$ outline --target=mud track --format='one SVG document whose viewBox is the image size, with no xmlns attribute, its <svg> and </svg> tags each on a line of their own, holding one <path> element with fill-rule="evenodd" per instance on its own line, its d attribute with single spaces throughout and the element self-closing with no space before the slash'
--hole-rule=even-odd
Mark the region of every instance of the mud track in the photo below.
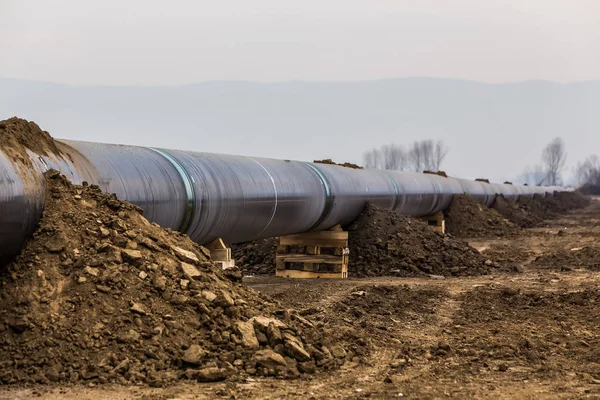
<svg viewBox="0 0 600 400">
<path fill-rule="evenodd" d="M 501 263 L 514 264 L 520 272 L 470 277 L 456 277 L 439 280 L 423 278 L 375 278 L 338 281 L 299 281 L 262 277 L 247 279 L 246 284 L 277 299 L 284 305 L 296 308 L 307 318 L 321 324 L 324 334 L 334 331 L 346 337 L 346 361 L 340 371 L 322 373 L 296 380 L 260 378 L 234 383 L 178 385 L 162 389 L 117 386 L 85 387 L 37 387 L 20 390 L 4 388 L 0 393 L 0 398 L 27 398 L 35 396 L 52 399 L 249 398 L 272 399 L 285 397 L 301 399 L 408 398 L 583 399 L 600 398 L 600 201 L 596 199 L 587 207 L 548 221 L 540 228 L 526 229 L 516 237 L 488 240 L 475 239 L 469 242 L 487 257 Z"/>
</svg>

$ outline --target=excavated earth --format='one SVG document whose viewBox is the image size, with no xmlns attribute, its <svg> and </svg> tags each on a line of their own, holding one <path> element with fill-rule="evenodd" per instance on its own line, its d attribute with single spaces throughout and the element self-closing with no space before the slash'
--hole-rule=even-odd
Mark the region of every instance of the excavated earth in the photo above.
<svg viewBox="0 0 600 400">
<path fill-rule="evenodd" d="M 336 342 L 336 333 L 324 336 L 320 327 L 241 283 L 241 273 L 233 269 L 223 273 L 210 262 L 208 251 L 192 242 L 185 236 L 149 223 L 135 206 L 102 193 L 97 186 L 74 186 L 54 170 L 47 173 L 45 209 L 37 230 L 20 255 L 0 272 L 0 382 L 4 384 L 143 384 L 159 386 L 183 380 L 208 382 L 224 380 L 233 381 L 254 376 L 274 376 L 292 378 L 319 370 L 336 369 L 348 352 Z"/>
<path fill-rule="evenodd" d="M 356 277 L 375 276 L 419 276 L 480 275 L 490 272 L 493 264 L 466 243 L 435 232 L 426 222 L 405 216 L 368 204 L 362 214 L 348 227 L 350 255 L 349 266 L 349 274 Z"/>
<path fill-rule="evenodd" d="M 444 279 L 432 279 L 428 276 L 355 278 L 340 280 L 291 280 L 265 276 L 245 277 L 246 284 L 276 300 L 284 308 L 297 310 L 298 315 L 320 327 L 324 335 L 339 334 L 345 340 L 336 352 L 343 362 L 339 369 L 318 371 L 289 380 L 254 375 L 207 384 L 200 384 L 179 380 L 164 388 L 107 384 L 91 387 L 86 380 L 75 386 L 36 385 L 24 388 L 8 387 L 0 390 L 0 398 L 96 399 L 205 398 L 382 399 L 403 398 L 426 399 L 452 398 L 499 399 L 592 399 L 600 397 L 600 332 L 600 271 L 596 268 L 600 246 L 600 200 L 594 200 L 584 208 L 572 210 L 544 221 L 536 227 L 523 229 L 515 237 L 475 238 L 468 243 L 486 258 L 518 263 L 521 273 L 507 273 L 494 269 L 487 275 L 448 277 Z M 190 243 L 189 251 L 198 251 Z"/>
<path fill-rule="evenodd" d="M 455 195 L 450 206 L 444 213 L 446 224 L 446 232 L 454 236 L 470 238 L 477 237 L 500 237 L 513 236 L 519 232 L 519 228 L 493 208 L 489 208 L 484 205 L 478 203 L 468 195 Z"/>
</svg>

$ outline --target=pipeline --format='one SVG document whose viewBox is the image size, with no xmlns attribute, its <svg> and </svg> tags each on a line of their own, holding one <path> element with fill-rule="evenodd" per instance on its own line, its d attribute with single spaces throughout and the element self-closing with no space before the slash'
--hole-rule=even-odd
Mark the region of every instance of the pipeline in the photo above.
<svg viewBox="0 0 600 400">
<path fill-rule="evenodd" d="M 75 141 L 55 140 L 61 154 L 37 154 L 27 149 L 32 165 L 25 169 L 0 150 L 0 262 L 15 256 L 33 232 L 42 212 L 45 194 L 43 172 L 51 168 L 58 170 L 75 183 L 87 182 L 141 207 L 147 219 L 162 226 L 183 232 L 199 244 L 206 244 L 220 237 L 228 244 L 276 236 L 328 229 L 338 224 L 347 225 L 359 215 L 366 202 L 410 216 L 426 216 L 447 209 L 455 194 L 467 193 L 480 203 L 491 206 L 497 193 L 516 201 L 519 197 L 568 190 L 564 188 L 487 183 L 420 173 L 348 168 L 332 165 L 296 161 L 259 158 Z"/>
</svg>

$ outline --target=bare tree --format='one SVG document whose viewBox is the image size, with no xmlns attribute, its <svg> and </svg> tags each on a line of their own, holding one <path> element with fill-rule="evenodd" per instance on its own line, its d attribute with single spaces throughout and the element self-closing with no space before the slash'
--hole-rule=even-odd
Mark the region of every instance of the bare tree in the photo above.
<svg viewBox="0 0 600 400">
<path fill-rule="evenodd" d="M 523 173 L 524 184 L 525 183 L 529 185 L 541 186 L 545 183 L 547 178 L 547 174 L 544 170 L 540 164 L 537 164 L 532 167 L 527 167 Z"/>
<path fill-rule="evenodd" d="M 586 158 L 583 163 L 579 162 L 576 168 L 575 173 L 579 183 L 585 185 L 585 184 L 592 185 L 600 185 L 600 159 L 597 155 L 593 155 Z"/>
<path fill-rule="evenodd" d="M 560 138 L 557 137 L 550 142 L 544 149 L 542 155 L 542 163 L 547 176 L 546 180 L 548 185 L 557 185 L 561 184 L 561 172 L 564 167 L 567 155 L 565 149 L 564 141 Z"/>
<path fill-rule="evenodd" d="M 407 157 L 406 152 L 403 147 L 393 144 L 383 146 L 379 149 L 372 149 L 364 154 L 364 161 L 365 167 L 370 168 L 393 170 L 405 170 L 407 163 Z"/>
<path fill-rule="evenodd" d="M 443 141 L 434 141 L 430 139 L 428 140 L 418 141 L 413 143 L 408 154 L 408 158 L 410 162 L 411 169 L 420 172 L 426 170 L 435 171 L 439 171 L 442 163 L 448 152 L 448 148 Z"/>
</svg>

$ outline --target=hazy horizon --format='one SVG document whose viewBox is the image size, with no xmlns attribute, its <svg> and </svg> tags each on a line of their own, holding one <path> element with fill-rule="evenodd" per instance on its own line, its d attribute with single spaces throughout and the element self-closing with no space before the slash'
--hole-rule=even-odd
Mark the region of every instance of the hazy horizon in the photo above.
<svg viewBox="0 0 600 400">
<path fill-rule="evenodd" d="M 302 160 L 324 158 L 361 163 L 364 151 L 393 142 L 406 146 L 419 139 L 444 140 L 451 148 L 443 169 L 456 176 L 514 180 L 526 166 L 537 163 L 543 147 L 556 135 L 565 138 L 568 154 L 566 178 L 577 161 L 600 150 L 600 23 L 600 3 L 596 0 L 506 0 L 501 2 L 416 0 L 307 0 L 300 2 L 226 0 L 221 2 L 202 0 L 143 0 L 88 2 L 73 0 L 0 0 L 0 78 L 0 117 L 16 116 L 34 120 L 56 137 Z"/>
</svg>

